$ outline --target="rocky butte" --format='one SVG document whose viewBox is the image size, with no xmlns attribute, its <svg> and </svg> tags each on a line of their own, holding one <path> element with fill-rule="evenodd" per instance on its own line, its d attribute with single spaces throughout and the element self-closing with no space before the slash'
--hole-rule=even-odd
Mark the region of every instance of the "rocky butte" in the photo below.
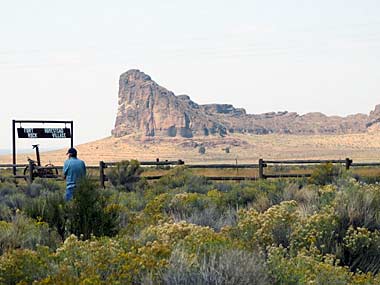
<svg viewBox="0 0 380 285">
<path fill-rule="evenodd" d="M 200 105 L 194 102 L 186 95 L 177 95 L 154 82 L 150 76 L 138 70 L 133 69 L 121 74 L 119 82 L 118 105 L 118 111 L 114 128 L 111 133 L 115 136 L 119 137 L 130 134 L 137 134 L 149 137 L 177 137 L 190 138 L 194 136 L 208 136 L 212 135 L 225 136 L 231 133 L 266 134 L 274 133 L 283 134 L 336 134 L 359 133 L 365 132 L 370 129 L 379 128 L 380 122 L 380 104 L 368 115 L 362 114 L 350 115 L 346 117 L 332 116 L 327 116 L 321 113 L 308 113 L 304 115 L 300 115 L 294 112 L 275 112 L 260 114 L 247 114 L 245 110 L 228 104 L 212 104 Z"/>
</svg>

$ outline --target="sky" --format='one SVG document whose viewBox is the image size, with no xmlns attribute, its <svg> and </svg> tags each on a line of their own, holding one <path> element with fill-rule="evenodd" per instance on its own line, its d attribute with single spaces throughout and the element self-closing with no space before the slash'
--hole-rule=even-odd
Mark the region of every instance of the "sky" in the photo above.
<svg viewBox="0 0 380 285">
<path fill-rule="evenodd" d="M 285 110 L 299 113 L 322 112 L 328 115 L 368 114 L 380 100 L 380 0 L 233 0 L 194 0 L 190 1 L 172 0 L 119 1 L 73 0 L 0 0 L 0 149 L 10 149 L 12 144 L 11 120 L 74 120 L 75 145 L 107 137 L 114 126 L 117 110 L 118 81 L 120 74 L 130 69 L 138 69 L 150 75 L 156 82 L 177 94 L 188 94 L 196 103 L 223 103 L 245 108 L 249 114 Z M 44 149 L 69 145 L 69 140 L 48 140 L 40 141 Z M 18 149 L 29 148 L 36 141 L 25 139 L 17 139 Z M 44 127 L 26 124 L 22 127 Z"/>
</svg>

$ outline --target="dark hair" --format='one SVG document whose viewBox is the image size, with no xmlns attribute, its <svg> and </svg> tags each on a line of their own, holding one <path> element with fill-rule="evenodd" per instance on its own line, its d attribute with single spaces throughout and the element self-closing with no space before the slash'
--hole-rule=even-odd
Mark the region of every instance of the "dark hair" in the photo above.
<svg viewBox="0 0 380 285">
<path fill-rule="evenodd" d="M 77 150 L 74 148 L 69 148 L 67 152 L 68 155 L 69 153 L 71 158 L 72 157 L 76 158 L 77 156 Z"/>
</svg>

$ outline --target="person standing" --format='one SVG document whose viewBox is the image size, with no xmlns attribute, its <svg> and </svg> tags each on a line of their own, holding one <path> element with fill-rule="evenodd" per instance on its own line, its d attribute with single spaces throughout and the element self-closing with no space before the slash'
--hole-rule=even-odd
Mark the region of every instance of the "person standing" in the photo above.
<svg viewBox="0 0 380 285">
<path fill-rule="evenodd" d="M 66 189 L 65 200 L 68 201 L 72 199 L 76 185 L 79 179 L 83 178 L 86 174 L 86 167 L 85 162 L 77 158 L 77 151 L 75 148 L 71 148 L 67 151 L 66 155 L 68 155 L 68 159 L 64 162 L 63 172 L 64 178 L 66 181 Z"/>
</svg>

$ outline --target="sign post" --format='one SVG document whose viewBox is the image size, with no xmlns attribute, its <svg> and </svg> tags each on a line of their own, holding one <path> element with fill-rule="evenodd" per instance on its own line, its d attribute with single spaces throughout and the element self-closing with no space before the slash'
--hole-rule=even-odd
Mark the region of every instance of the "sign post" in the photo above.
<svg viewBox="0 0 380 285">
<path fill-rule="evenodd" d="M 13 154 L 13 174 L 16 175 L 16 123 L 20 124 L 20 128 L 17 128 L 17 132 L 18 138 L 45 138 L 56 139 L 71 138 L 71 147 L 73 147 L 73 121 L 57 121 L 35 120 L 12 120 L 12 132 L 13 140 L 12 144 Z M 44 123 L 51 124 L 64 124 L 65 126 L 64 128 L 25 128 L 21 127 L 21 123 L 37 123 L 46 124 Z M 69 124 L 70 128 L 65 127 Z"/>
</svg>

